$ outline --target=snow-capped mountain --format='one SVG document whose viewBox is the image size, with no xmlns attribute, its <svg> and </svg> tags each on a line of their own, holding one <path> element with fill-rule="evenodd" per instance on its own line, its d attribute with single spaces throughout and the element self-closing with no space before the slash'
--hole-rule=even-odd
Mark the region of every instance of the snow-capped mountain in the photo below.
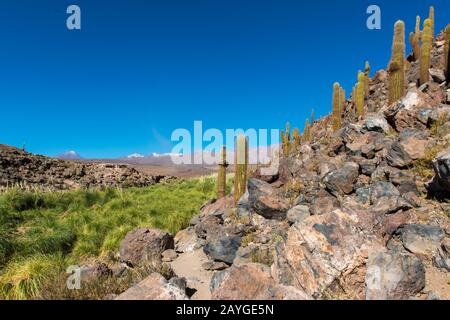
<svg viewBox="0 0 450 320">
<path fill-rule="evenodd" d="M 134 153 L 127 156 L 128 159 L 133 159 L 144 158 L 145 156 L 141 154 L 137 153 Z"/>
<path fill-rule="evenodd" d="M 82 159 L 82 158 L 76 151 L 70 150 L 71 151 L 67 151 L 57 156 L 57 158 L 62 159 L 69 160 L 73 160 Z"/>
</svg>

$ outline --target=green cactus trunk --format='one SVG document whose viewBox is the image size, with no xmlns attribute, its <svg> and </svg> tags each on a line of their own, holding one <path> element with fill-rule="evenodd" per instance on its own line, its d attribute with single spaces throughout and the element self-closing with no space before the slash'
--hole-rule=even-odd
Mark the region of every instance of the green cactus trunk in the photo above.
<svg viewBox="0 0 450 320">
<path fill-rule="evenodd" d="M 369 96 L 370 86 L 370 65 L 368 61 L 366 61 L 365 66 L 365 71 L 364 73 L 365 77 L 364 88 L 365 96 L 366 100 Z"/>
<path fill-rule="evenodd" d="M 435 35 L 435 13 L 434 8 L 432 5 L 429 10 L 430 28 L 431 28 L 430 33 L 431 31 L 431 41 L 432 45 L 434 43 Z"/>
<path fill-rule="evenodd" d="M 332 107 L 333 131 L 338 131 L 341 127 L 341 109 L 340 105 L 341 101 L 341 89 L 340 84 L 336 82 L 333 86 Z"/>
<path fill-rule="evenodd" d="M 235 149 L 235 162 L 234 191 L 234 202 L 236 206 L 242 196 L 245 194 L 247 186 L 248 163 L 249 159 L 248 151 L 248 141 L 245 135 L 240 135 L 236 138 Z"/>
<path fill-rule="evenodd" d="M 421 56 L 420 63 L 420 86 L 428 82 L 430 76 L 429 74 L 431 50 L 432 46 L 432 31 L 431 26 L 432 24 L 430 19 L 426 19 L 424 23 L 424 27 L 423 31 L 422 40 Z"/>
<path fill-rule="evenodd" d="M 420 24 L 421 20 L 420 16 L 416 16 L 415 32 L 410 34 L 410 39 L 411 47 L 413 50 L 413 57 L 414 61 L 418 61 L 420 58 L 421 47 L 420 49 L 421 35 Z"/>
<path fill-rule="evenodd" d="M 290 129 L 290 125 L 288 122 L 286 125 L 286 130 L 285 132 L 281 131 L 282 153 L 283 152 L 284 157 L 288 157 L 290 153 L 291 143 Z"/>
<path fill-rule="evenodd" d="M 226 172 L 228 165 L 226 158 L 226 148 L 224 145 L 222 148 L 221 157 L 221 161 L 219 164 L 217 180 L 217 192 L 218 198 L 222 198 L 226 196 Z"/>
<path fill-rule="evenodd" d="M 388 70 L 389 76 L 389 103 L 391 104 L 403 97 L 405 90 L 405 26 L 403 21 L 397 21 L 394 27 L 394 37 L 392 51 L 392 57 L 389 66 Z"/>
<path fill-rule="evenodd" d="M 445 43 L 444 52 L 445 66 L 445 70 L 446 80 L 447 84 L 450 84 L 450 24 L 446 26 L 445 33 Z"/>
<path fill-rule="evenodd" d="M 306 119 L 305 124 L 305 126 L 303 134 L 303 138 L 302 140 L 306 142 L 310 142 L 311 140 L 311 131 L 310 126 L 308 120 L 309 119 Z"/>
<path fill-rule="evenodd" d="M 364 115 L 364 109 L 365 95 L 364 91 L 365 81 L 365 76 L 363 72 L 359 71 L 358 76 L 358 82 L 356 88 L 356 112 L 358 117 L 360 117 Z"/>
<path fill-rule="evenodd" d="M 295 150 L 299 148 L 301 144 L 301 137 L 299 133 L 299 129 L 298 128 L 294 128 L 292 132 L 292 137 L 291 148 Z"/>
</svg>

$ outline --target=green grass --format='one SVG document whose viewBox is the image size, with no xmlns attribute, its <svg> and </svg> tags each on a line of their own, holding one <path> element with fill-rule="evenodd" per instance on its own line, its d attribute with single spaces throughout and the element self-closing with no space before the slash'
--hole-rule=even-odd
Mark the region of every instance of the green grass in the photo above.
<svg viewBox="0 0 450 320">
<path fill-rule="evenodd" d="M 0 299 L 36 299 L 41 297 L 40 289 L 51 277 L 64 271 L 69 264 L 81 265 L 86 261 L 105 258 L 112 253 L 116 253 L 122 240 L 128 232 L 137 227 L 154 227 L 165 230 L 173 234 L 188 226 L 191 217 L 196 214 L 203 203 L 216 196 L 214 176 L 196 179 L 166 183 L 143 188 L 96 190 L 82 190 L 59 192 L 25 191 L 16 189 L 10 189 L 0 193 Z"/>
</svg>

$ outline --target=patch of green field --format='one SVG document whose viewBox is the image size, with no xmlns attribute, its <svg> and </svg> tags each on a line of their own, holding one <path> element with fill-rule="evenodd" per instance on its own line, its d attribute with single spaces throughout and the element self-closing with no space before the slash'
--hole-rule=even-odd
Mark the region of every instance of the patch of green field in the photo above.
<svg viewBox="0 0 450 320">
<path fill-rule="evenodd" d="M 165 183 L 144 188 L 96 190 L 81 190 L 62 192 L 25 191 L 12 189 L 0 193 L 0 299 L 32 299 L 41 298 L 40 288 L 56 274 L 63 272 L 66 266 L 73 264 L 80 265 L 86 261 L 102 258 L 117 251 L 121 241 L 129 231 L 137 227 L 156 227 L 174 234 L 181 229 L 187 227 L 192 216 L 198 213 L 200 206 L 207 200 L 215 197 L 215 177 L 207 177 L 196 179 Z"/>
</svg>

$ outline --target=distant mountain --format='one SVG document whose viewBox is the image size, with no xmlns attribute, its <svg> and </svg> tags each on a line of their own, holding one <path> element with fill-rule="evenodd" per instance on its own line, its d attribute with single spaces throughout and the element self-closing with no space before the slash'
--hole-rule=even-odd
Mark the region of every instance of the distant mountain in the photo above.
<svg viewBox="0 0 450 320">
<path fill-rule="evenodd" d="M 128 159 L 135 159 L 144 158 L 145 156 L 141 154 L 138 153 L 134 153 L 127 156 Z"/>
<path fill-rule="evenodd" d="M 67 160 L 75 160 L 82 159 L 82 158 L 76 151 L 70 150 L 72 151 L 67 151 L 57 156 L 56 158 Z"/>
</svg>

